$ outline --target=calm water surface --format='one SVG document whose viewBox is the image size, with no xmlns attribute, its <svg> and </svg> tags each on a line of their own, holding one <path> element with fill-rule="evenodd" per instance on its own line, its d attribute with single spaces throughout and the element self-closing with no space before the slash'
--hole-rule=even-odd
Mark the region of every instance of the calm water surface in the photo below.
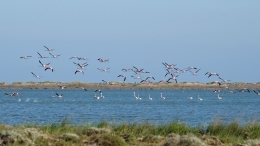
<svg viewBox="0 0 260 146">
<path fill-rule="evenodd" d="M 2 95 L 0 102 L 1 106 L 0 115 L 0 121 L 4 124 L 17 124 L 29 122 L 33 122 L 39 124 L 59 123 L 66 117 L 70 119 L 75 124 L 79 124 L 99 122 L 103 120 L 114 123 L 121 123 L 125 122 L 130 123 L 137 123 L 148 122 L 154 124 L 161 124 L 173 121 L 180 121 L 188 124 L 192 126 L 205 125 L 212 121 L 221 120 L 228 122 L 237 120 L 243 123 L 258 119 L 260 116 L 260 110 L 259 105 L 260 101 L 260 97 L 253 93 L 238 93 L 234 94 L 222 92 L 216 93 L 210 90 L 102 90 L 102 92 L 105 97 L 98 100 L 94 99 L 94 95 L 100 96 L 100 94 L 91 90 L 86 91 L 82 90 L 44 90 L 30 89 L 26 90 L 0 90 L 0 95 Z M 11 93 L 14 92 L 19 92 L 19 96 L 12 97 L 4 96 L 4 93 Z M 55 98 L 55 93 L 63 94 L 63 99 Z M 136 100 L 134 96 L 133 91 L 143 99 L 141 100 Z M 163 100 L 162 101 L 160 93 L 167 99 Z M 149 100 L 148 95 L 149 93 L 153 100 Z M 218 93 L 223 98 L 218 100 Z M 203 99 L 202 101 L 198 99 L 198 95 Z M 189 97 L 193 97 L 192 101 Z"/>
</svg>

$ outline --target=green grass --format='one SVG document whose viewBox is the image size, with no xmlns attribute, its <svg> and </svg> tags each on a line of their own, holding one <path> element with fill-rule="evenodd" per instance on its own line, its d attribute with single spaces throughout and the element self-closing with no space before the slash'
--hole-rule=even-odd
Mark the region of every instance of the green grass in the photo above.
<svg viewBox="0 0 260 146">
<path fill-rule="evenodd" d="M 52 143 L 56 145 L 70 145 L 75 144 L 81 145 L 85 143 L 91 144 L 104 145 L 156 145 L 166 139 L 167 139 L 168 135 L 173 133 L 181 136 L 184 135 L 193 135 L 199 138 L 201 138 L 206 135 L 210 137 L 211 136 L 218 137 L 216 138 L 225 144 L 231 143 L 235 144 L 242 143 L 247 140 L 252 139 L 260 139 L 260 123 L 256 121 L 241 125 L 239 122 L 224 123 L 224 122 L 217 121 L 210 123 L 208 127 L 199 126 L 195 127 L 190 127 L 189 125 L 179 122 L 170 122 L 166 124 L 158 125 L 147 123 L 135 124 L 137 123 L 129 123 L 111 124 L 105 121 L 102 121 L 99 123 L 75 125 L 68 119 L 66 118 L 59 124 L 40 125 L 34 124 L 24 124 L 13 126 L 0 125 L 0 131 L 15 130 L 22 130 L 28 128 L 34 128 L 38 130 L 42 133 L 48 135 L 51 139 L 45 139 L 39 138 L 34 142 L 38 145 L 45 145 L 49 143 Z M 15 142 L 9 145 L 19 145 L 24 143 Z M 105 130 L 99 132 L 98 129 L 109 129 L 107 133 Z M 161 139 L 155 139 L 156 136 L 164 137 Z M 68 134 L 70 137 L 65 137 L 64 134 Z M 142 137 L 143 141 L 138 140 Z M 28 137 L 28 133 L 26 136 Z"/>
</svg>

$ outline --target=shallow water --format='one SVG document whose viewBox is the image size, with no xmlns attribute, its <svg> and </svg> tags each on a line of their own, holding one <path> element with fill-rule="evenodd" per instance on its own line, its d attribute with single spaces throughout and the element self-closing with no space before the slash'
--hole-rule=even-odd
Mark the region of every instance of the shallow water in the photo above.
<svg viewBox="0 0 260 146">
<path fill-rule="evenodd" d="M 137 123 L 148 122 L 154 124 L 163 124 L 172 121 L 180 121 L 188 124 L 192 126 L 205 125 L 212 121 L 221 120 L 227 122 L 234 121 L 238 121 L 242 123 L 246 123 L 250 121 L 258 119 L 260 116 L 260 110 L 259 105 L 260 101 L 260 97 L 253 93 L 241 92 L 235 94 L 225 93 L 225 91 L 219 93 L 214 93 L 212 90 L 102 90 L 102 92 L 105 97 L 98 100 L 94 99 L 94 95 L 100 96 L 99 92 L 94 92 L 94 90 L 90 90 L 86 91 L 82 90 L 50 90 L 25 89 L 21 90 L 0 90 L 0 95 L 3 95 L 2 97 L 0 101 L 1 106 L 0 115 L 0 122 L 4 124 L 9 124 L 14 125 L 29 122 L 33 122 L 39 124 L 59 123 L 66 117 L 75 124 L 79 124 L 99 122 L 103 120 L 114 123 L 120 123 L 124 122 L 131 123 Z M 14 92 L 19 92 L 19 96 L 12 97 L 6 96 L 3 93 L 11 93 Z M 140 96 L 143 100 L 136 100 L 134 96 L 133 92 Z M 55 93 L 63 94 L 63 98 L 62 100 L 56 97 Z M 167 99 L 163 100 L 162 101 L 160 93 Z M 149 100 L 148 95 L 149 93 L 153 100 Z M 218 94 L 223 98 L 218 100 Z M 198 95 L 203 99 L 202 101 L 198 99 Z M 193 97 L 192 100 L 187 97 Z"/>
</svg>

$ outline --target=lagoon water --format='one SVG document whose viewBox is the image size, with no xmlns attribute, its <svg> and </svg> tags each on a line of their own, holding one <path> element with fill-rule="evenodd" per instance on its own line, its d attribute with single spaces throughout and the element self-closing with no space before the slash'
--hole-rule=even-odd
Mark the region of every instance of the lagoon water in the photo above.
<svg viewBox="0 0 260 146">
<path fill-rule="evenodd" d="M 58 89 L 54 90 L 46 89 L 28 89 L 10 90 L 2 89 L 0 92 L 1 97 L 0 104 L 1 108 L 0 113 L 0 122 L 3 124 L 9 124 L 13 125 L 25 123 L 47 124 L 60 122 L 65 118 L 67 118 L 75 124 L 98 123 L 104 120 L 111 123 L 141 123 L 146 122 L 154 124 L 165 124 L 174 121 L 180 121 L 188 124 L 191 126 L 197 126 L 206 125 L 213 121 L 220 120 L 228 122 L 238 121 L 242 123 L 247 123 L 251 121 L 259 119 L 260 115 L 260 110 L 259 105 L 260 101 L 260 97 L 254 93 L 240 92 L 235 94 L 227 93 L 224 90 L 219 93 L 214 93 L 212 90 L 102 90 L 102 92 L 105 97 L 98 100 L 94 99 L 94 95 L 100 96 L 99 92 L 94 92 L 94 90 L 90 90 L 86 91 L 82 90 L 62 90 Z M 3 94 L 13 92 L 19 92 L 19 96 L 10 97 Z M 133 91 L 143 99 L 141 100 L 136 100 L 134 96 Z M 63 98 L 62 100 L 56 97 L 55 93 L 63 94 Z M 162 101 L 160 93 L 167 99 L 163 100 Z M 149 100 L 148 95 L 149 93 L 153 100 Z M 223 98 L 218 100 L 218 94 Z M 203 99 L 202 101 L 198 99 L 198 95 Z M 193 97 L 192 101 L 189 97 Z"/>
</svg>

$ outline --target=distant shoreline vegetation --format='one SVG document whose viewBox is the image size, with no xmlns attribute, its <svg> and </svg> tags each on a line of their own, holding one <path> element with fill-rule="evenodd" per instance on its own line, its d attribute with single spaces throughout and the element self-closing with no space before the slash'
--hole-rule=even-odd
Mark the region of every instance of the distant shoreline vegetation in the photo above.
<svg viewBox="0 0 260 146">
<path fill-rule="evenodd" d="M 129 89 L 129 90 L 133 89 L 138 90 L 212 90 L 216 89 L 227 90 L 234 90 L 244 88 L 253 89 L 251 90 L 260 89 L 260 82 L 256 83 L 249 83 L 239 82 L 233 83 L 223 84 L 219 86 L 218 84 L 211 84 L 211 82 L 207 83 L 195 82 L 191 82 L 169 83 L 144 83 L 146 84 L 140 83 L 135 83 L 119 82 L 101 83 L 76 82 L 66 82 L 68 83 L 56 82 L 47 81 L 41 82 L 35 82 L 31 81 L 29 82 L 14 82 L 10 84 L 9 84 L 5 82 L 0 82 L 0 89 L 59 89 L 61 85 L 62 86 L 66 86 L 66 89 L 75 89 L 83 87 L 87 89 L 98 89 L 125 90 Z"/>
</svg>

